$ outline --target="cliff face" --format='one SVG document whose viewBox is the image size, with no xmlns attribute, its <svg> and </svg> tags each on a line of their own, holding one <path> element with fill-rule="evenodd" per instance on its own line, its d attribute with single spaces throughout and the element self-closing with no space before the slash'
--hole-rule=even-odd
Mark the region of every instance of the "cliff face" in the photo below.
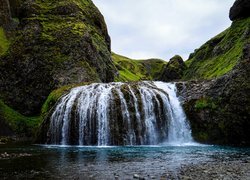
<svg viewBox="0 0 250 180">
<path fill-rule="evenodd" d="M 12 36 L 9 38 L 10 44 L 9 48 L 0 58 L 0 97 L 9 105 L 23 114 L 30 115 L 36 114 L 40 112 L 41 106 L 51 91 L 64 85 L 75 84 L 92 81 L 99 82 L 108 82 L 113 81 L 116 70 L 111 59 L 110 46 L 110 40 L 103 17 L 91 0 L 51 0 L 34 0 L 24 0 L 18 8 L 18 19 L 19 23 L 17 28 L 11 32 Z M 8 23 L 7 18 L 4 23 Z M 10 33 L 5 30 L 5 33 Z"/>
<path fill-rule="evenodd" d="M 195 81 L 191 81 L 178 85 L 181 93 L 185 100 L 184 105 L 187 115 L 191 123 L 194 138 L 199 142 L 212 143 L 250 146 L 249 136 L 250 120 L 249 122 L 250 112 L 250 65 L 250 44 L 246 44 L 243 49 L 243 55 L 231 72 L 217 79 L 199 82 Z"/>
</svg>

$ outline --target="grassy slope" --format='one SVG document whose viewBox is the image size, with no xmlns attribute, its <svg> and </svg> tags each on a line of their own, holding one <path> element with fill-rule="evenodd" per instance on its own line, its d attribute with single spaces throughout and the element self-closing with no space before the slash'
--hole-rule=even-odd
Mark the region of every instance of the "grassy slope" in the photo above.
<svg viewBox="0 0 250 180">
<path fill-rule="evenodd" d="M 0 117 L 16 134 L 30 136 L 34 135 L 41 121 L 41 118 L 39 117 L 26 117 L 17 112 L 8 106 L 4 104 L 4 102 L 0 100 Z"/>
<path fill-rule="evenodd" d="M 230 71 L 236 64 L 238 60 L 241 56 L 243 47 L 246 42 L 250 42 L 249 34 L 250 32 L 250 18 L 246 19 L 233 22 L 230 28 L 221 33 L 207 42 L 194 52 L 186 62 L 186 64 L 189 68 L 187 69 L 183 78 L 184 80 L 193 79 L 210 79 L 218 77 L 223 75 Z"/>
<path fill-rule="evenodd" d="M 5 35 L 5 33 L 2 27 L 0 27 L 0 55 L 4 54 L 7 50 L 9 46 L 9 42 Z"/>
<path fill-rule="evenodd" d="M 139 60 L 135 60 L 113 53 L 112 53 L 112 58 L 116 67 L 119 71 L 119 76 L 115 77 L 115 81 L 131 81 L 148 80 L 152 80 L 156 79 L 160 76 L 164 66 L 166 63 L 165 61 L 158 59 Z"/>
</svg>

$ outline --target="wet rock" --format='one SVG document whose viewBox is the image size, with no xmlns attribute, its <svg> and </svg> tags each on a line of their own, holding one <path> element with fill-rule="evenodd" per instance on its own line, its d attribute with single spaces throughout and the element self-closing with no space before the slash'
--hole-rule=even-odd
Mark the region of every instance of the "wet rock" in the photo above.
<svg viewBox="0 0 250 180">
<path fill-rule="evenodd" d="M 134 174 L 133 177 L 135 179 L 139 179 L 141 177 L 137 174 Z"/>
</svg>

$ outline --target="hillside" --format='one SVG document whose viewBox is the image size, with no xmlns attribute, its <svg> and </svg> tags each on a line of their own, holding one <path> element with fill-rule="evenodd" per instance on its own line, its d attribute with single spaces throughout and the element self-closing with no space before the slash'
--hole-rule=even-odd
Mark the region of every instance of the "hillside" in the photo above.
<svg viewBox="0 0 250 180">
<path fill-rule="evenodd" d="M 244 45 L 250 42 L 250 17 L 245 19 L 238 19 L 234 21 L 230 27 L 223 32 L 218 35 L 207 42 L 198 49 L 196 49 L 194 53 L 190 54 L 189 58 L 186 62 L 188 69 L 185 71 L 183 79 L 185 80 L 196 79 L 210 79 L 214 78 L 219 77 L 231 71 L 241 57 Z"/>
<path fill-rule="evenodd" d="M 154 80 L 159 79 L 160 75 L 161 76 L 164 65 L 168 62 L 158 59 L 136 60 L 132 59 L 113 53 L 112 54 L 112 58 L 117 69 L 118 69 L 119 73 L 115 78 L 115 81 L 131 81 L 150 80 Z"/>
</svg>

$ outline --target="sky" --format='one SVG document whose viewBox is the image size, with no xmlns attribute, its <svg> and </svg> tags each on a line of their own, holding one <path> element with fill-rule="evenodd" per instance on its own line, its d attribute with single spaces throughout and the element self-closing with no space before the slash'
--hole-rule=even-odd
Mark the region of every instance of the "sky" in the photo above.
<svg viewBox="0 0 250 180">
<path fill-rule="evenodd" d="M 111 48 L 113 52 L 135 59 L 141 59 L 158 58 L 168 60 L 175 55 L 181 55 L 185 61 L 188 58 L 189 54 L 213 37 L 223 31 L 230 26 L 231 22 L 229 19 L 229 10 L 235 0 L 92 0 L 99 9 L 103 15 L 107 24 L 110 37 L 111 37 Z"/>
</svg>

